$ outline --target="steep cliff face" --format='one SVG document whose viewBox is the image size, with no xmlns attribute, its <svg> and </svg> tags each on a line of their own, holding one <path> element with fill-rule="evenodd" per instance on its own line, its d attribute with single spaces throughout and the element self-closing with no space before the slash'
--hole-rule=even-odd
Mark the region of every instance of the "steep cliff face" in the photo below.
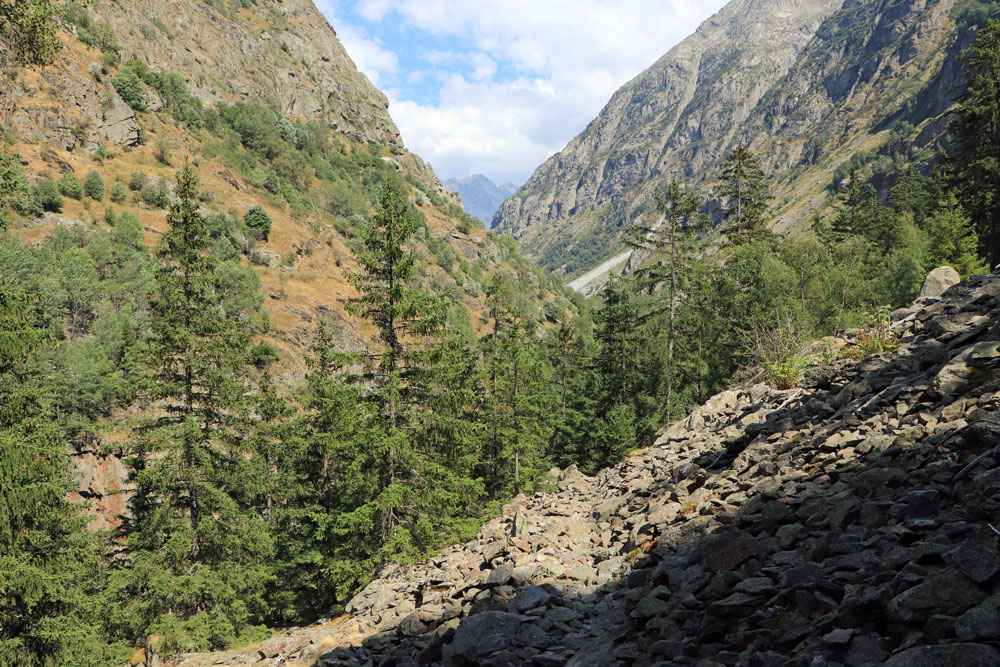
<svg viewBox="0 0 1000 667">
<path fill-rule="evenodd" d="M 92 18 L 110 25 L 118 42 L 121 61 L 138 59 L 155 71 L 181 74 L 193 95 L 209 106 L 222 102 L 248 102 L 273 105 L 288 117 L 317 121 L 358 143 L 387 145 L 402 165 L 432 186 L 438 194 L 450 196 L 423 160 L 406 151 L 398 130 L 388 112 L 388 100 L 355 65 L 338 40 L 335 31 L 310 0 L 265 1 L 242 8 L 224 3 L 211 4 L 198 0 L 176 0 L 166 3 L 132 0 L 113 2 L 104 0 L 91 9 Z M 91 152 L 103 140 L 124 145 L 135 144 L 139 127 L 134 113 L 116 96 L 105 102 L 106 89 L 93 77 L 102 55 L 92 50 L 92 62 L 64 53 L 55 66 L 43 69 L 37 87 L 29 76 L 5 91 L 6 120 L 22 131 L 40 130 L 48 142 L 70 151 L 79 145 Z M 67 22 L 66 29 L 79 35 L 81 28 Z M 155 112 L 160 105 L 154 94 L 149 108 Z M 53 92 L 50 96 L 38 95 L 47 88 Z"/>
<path fill-rule="evenodd" d="M 794 225 L 823 204 L 834 168 L 860 150 L 876 151 L 889 141 L 892 129 L 905 119 L 916 127 L 909 139 L 934 122 L 948 106 L 951 88 L 958 82 L 955 57 L 957 36 L 951 16 L 954 0 L 734 0 L 646 71 L 618 91 L 596 119 L 562 151 L 540 166 L 528 182 L 501 207 L 493 221 L 499 230 L 520 239 L 528 255 L 548 267 L 574 276 L 596 266 L 619 250 L 620 232 L 631 220 L 650 213 L 652 192 L 675 178 L 710 195 L 722 161 L 736 143 L 747 143 L 760 156 L 778 199 L 771 213 L 780 231 Z M 940 122 L 923 136 L 924 144 L 940 134 Z"/>
</svg>

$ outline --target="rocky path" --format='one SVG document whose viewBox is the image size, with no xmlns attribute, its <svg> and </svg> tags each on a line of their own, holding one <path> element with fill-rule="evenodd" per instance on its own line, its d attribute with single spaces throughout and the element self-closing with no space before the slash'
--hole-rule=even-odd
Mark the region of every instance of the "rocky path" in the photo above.
<svg viewBox="0 0 1000 667">
<path fill-rule="evenodd" d="M 625 666 L 722 665 L 818 667 L 1000 665 L 1000 560 L 996 527 L 1000 522 L 1000 273 L 949 289 L 941 299 L 927 298 L 893 316 L 904 343 L 895 352 L 812 367 L 798 389 L 778 391 L 762 385 L 724 392 L 663 433 L 654 446 L 591 479 L 572 468 L 558 474 L 558 492 L 517 498 L 470 543 L 450 548 L 414 567 L 389 566 L 350 603 L 348 616 L 286 633 L 241 653 L 186 655 L 177 665 L 450 665 Z"/>
</svg>

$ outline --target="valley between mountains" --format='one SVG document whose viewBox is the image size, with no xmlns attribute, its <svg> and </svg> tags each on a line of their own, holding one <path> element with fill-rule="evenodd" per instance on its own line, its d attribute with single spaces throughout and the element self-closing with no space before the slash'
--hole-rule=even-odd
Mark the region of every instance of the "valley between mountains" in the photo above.
<svg viewBox="0 0 1000 667">
<path fill-rule="evenodd" d="M 600 115 L 518 189 L 478 176 L 442 183 L 431 165 L 407 149 L 384 96 L 357 66 L 312 0 L 0 0 L 0 667 L 412 666 L 665 667 L 919 667 L 1000 665 L 1000 3 L 995 0 L 734 0 L 614 94 Z"/>
</svg>

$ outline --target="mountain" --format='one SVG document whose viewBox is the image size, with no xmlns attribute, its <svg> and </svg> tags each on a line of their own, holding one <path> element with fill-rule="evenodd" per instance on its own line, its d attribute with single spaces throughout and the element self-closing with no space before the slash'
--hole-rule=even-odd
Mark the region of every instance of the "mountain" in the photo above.
<svg viewBox="0 0 1000 667">
<path fill-rule="evenodd" d="M 0 91 L 7 141 L 3 153 L 19 156 L 26 186 L 96 176 L 105 189 L 101 197 L 65 196 L 58 211 L 2 211 L 0 234 L 0 273 L 6 273 L 18 251 L 46 253 L 56 236 L 70 230 L 74 245 L 88 250 L 117 236 L 116 219 L 133 216 L 148 247 L 163 233 L 175 175 L 184 164 L 192 165 L 201 182 L 201 210 L 230 227 L 225 243 L 237 261 L 256 272 L 269 323 L 263 340 L 277 352 L 276 379 L 287 391 L 302 386 L 313 339 L 320 321 L 332 321 L 335 343 L 343 350 L 362 351 L 370 345 L 373 329 L 346 309 L 346 299 L 357 294 L 347 275 L 355 270 L 360 227 L 369 215 L 382 179 L 398 177 L 423 220 L 414 252 L 422 286 L 462 306 L 451 314 L 450 325 L 470 340 L 484 329 L 485 289 L 494 272 L 509 274 L 531 287 L 522 300 L 531 317 L 541 322 L 573 309 L 559 280 L 525 261 L 513 244 L 497 242 L 460 209 L 457 198 L 418 155 L 408 152 L 390 115 L 386 97 L 357 69 L 323 16 L 310 0 L 235 3 L 180 0 L 164 7 L 134 0 L 104 1 L 89 5 L 71 2 L 58 6 L 60 51 L 53 65 L 13 69 Z M 117 525 L 124 508 L 122 463 L 108 452 L 120 444 L 120 437 L 96 432 L 113 430 L 89 424 L 71 443 L 76 473 L 75 500 L 86 499 L 96 529 Z M 252 239 L 241 227 L 243 215 L 254 206 L 263 207 L 273 223 L 265 239 Z M 91 323 L 100 307 L 114 311 L 122 303 L 120 294 L 95 294 L 85 313 Z M 140 296 L 134 307 L 145 319 L 147 286 L 128 285 Z M 84 327 L 69 347 L 93 345 L 94 335 Z"/>
<path fill-rule="evenodd" d="M 474 224 L 458 205 L 458 200 L 421 158 L 407 150 L 389 113 L 387 98 L 358 70 L 327 21 L 310 0 L 229 3 L 178 0 L 166 11 L 140 1 L 100 1 L 90 8 L 70 1 L 60 9 L 62 51 L 53 65 L 21 72 L 3 93 L 5 120 L 12 129 L 10 151 L 20 155 L 29 182 L 96 171 L 107 185 L 126 183 L 138 172 L 153 182 L 162 177 L 169 183 L 185 160 L 193 163 L 209 197 L 203 203 L 206 212 L 244 212 L 254 205 L 263 206 L 274 220 L 273 231 L 249 259 L 261 278 L 272 321 L 271 341 L 280 351 L 289 384 L 302 379 L 306 370 L 303 359 L 318 317 L 334 317 L 343 346 L 363 350 L 368 334 L 343 306 L 358 224 L 371 210 L 372 196 L 383 173 L 393 172 L 405 181 L 409 197 L 425 217 L 428 235 L 417 254 L 425 284 L 440 294 L 445 288 L 470 312 L 467 327 L 479 326 L 487 277 L 493 270 L 512 270 L 526 280 L 561 290 L 558 281 L 536 271 Z M 13 222 L 25 242 L 40 243 L 59 226 L 101 218 L 94 204 L 69 198 L 62 213 Z M 150 205 L 138 193 L 115 209 L 137 214 L 151 243 L 165 227 L 163 208 Z M 123 82 L 138 71 L 134 99 L 125 100 Z"/>
<path fill-rule="evenodd" d="M 877 182 L 885 172 L 936 158 L 954 88 L 962 80 L 958 54 L 970 43 L 969 22 L 981 3 L 950 0 L 734 0 L 644 72 L 618 90 L 598 116 L 561 151 L 539 166 L 529 180 L 496 212 L 494 228 L 519 240 L 528 256 L 572 279 L 622 252 L 621 233 L 631 221 L 652 215 L 652 194 L 674 178 L 699 190 L 711 202 L 723 159 L 736 144 L 746 144 L 759 157 L 775 197 L 769 216 L 775 231 L 799 229 L 813 213 L 827 210 L 834 197 L 831 185 L 855 165 Z M 629 258 L 624 255 L 611 265 L 620 266 Z"/>
<path fill-rule="evenodd" d="M 460 195 L 464 209 L 468 214 L 478 218 L 488 227 L 494 215 L 504 200 L 516 191 L 516 186 L 509 182 L 499 186 L 495 185 L 489 178 L 481 174 L 475 174 L 464 178 L 453 178 L 445 181 L 444 186 L 456 192 Z"/>
<path fill-rule="evenodd" d="M 896 351 L 860 359 L 848 353 L 861 342 L 852 336 L 824 341 L 843 355 L 823 362 L 822 343 L 802 351 L 817 360 L 798 389 L 778 390 L 760 384 L 724 391 L 661 433 L 655 444 L 591 478 L 572 468 L 550 471 L 550 491 L 514 500 L 472 540 L 416 565 L 390 565 L 348 604 L 349 615 L 293 630 L 239 652 L 182 656 L 178 666 L 274 664 L 345 665 L 382 664 L 628 666 L 657 665 L 887 665 L 893 667 L 1000 664 L 999 628 L 980 619 L 995 618 L 1000 570 L 993 524 L 1000 484 L 1000 456 L 997 452 L 1000 368 L 996 319 L 1000 305 L 1000 273 L 949 288 L 942 297 L 925 297 L 891 316 L 903 343 Z"/>
</svg>

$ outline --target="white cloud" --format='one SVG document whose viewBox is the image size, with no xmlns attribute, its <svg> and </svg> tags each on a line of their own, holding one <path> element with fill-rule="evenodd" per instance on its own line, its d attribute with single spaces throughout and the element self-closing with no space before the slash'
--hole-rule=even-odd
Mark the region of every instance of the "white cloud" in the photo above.
<svg viewBox="0 0 1000 667">
<path fill-rule="evenodd" d="M 726 0 L 627 0 L 615 4 L 602 0 L 509 0 L 499 3 L 494 0 L 358 0 L 354 11 L 370 22 L 400 23 L 408 34 L 433 36 L 436 44 L 449 43 L 449 51 L 426 49 L 418 54 L 402 49 L 397 53 L 368 34 L 378 32 L 374 25 L 334 23 L 345 47 L 358 65 L 390 97 L 390 111 L 409 148 L 430 162 L 442 178 L 483 172 L 496 181 L 523 182 L 533 169 L 582 130 L 620 86 L 646 68 L 724 4 Z M 411 93 L 413 82 L 439 87 L 420 104 Z M 335 22 L 334 0 L 321 0 L 320 8 Z M 443 76 L 427 75 L 428 65 L 446 70 Z M 456 58 L 464 59 L 464 76 L 457 72 Z"/>
<path fill-rule="evenodd" d="M 340 41 L 361 72 L 365 73 L 378 88 L 386 82 L 387 77 L 398 73 L 400 68 L 398 56 L 393 52 L 387 49 L 377 40 L 369 39 L 352 26 L 345 26 L 337 32 Z"/>
</svg>

